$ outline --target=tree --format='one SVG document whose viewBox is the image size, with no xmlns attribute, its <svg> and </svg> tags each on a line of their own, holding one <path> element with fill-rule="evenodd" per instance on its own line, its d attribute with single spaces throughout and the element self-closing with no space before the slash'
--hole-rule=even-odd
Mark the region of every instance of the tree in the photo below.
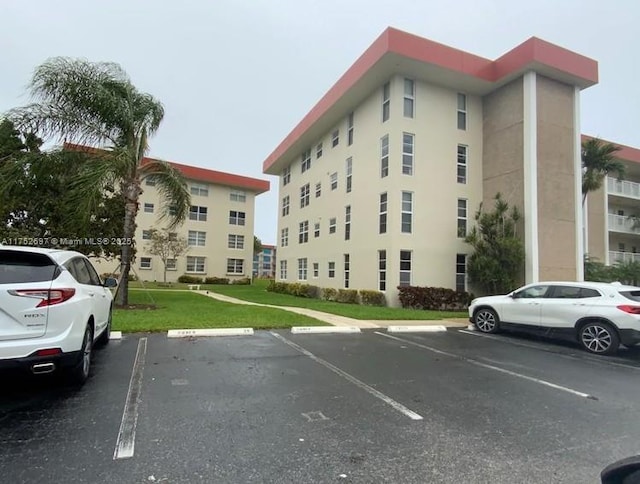
<svg viewBox="0 0 640 484">
<path fill-rule="evenodd" d="M 253 251 L 254 255 L 257 254 L 259 254 L 263 249 L 263 245 L 261 241 L 258 237 L 254 235 Z"/>
<path fill-rule="evenodd" d="M 147 245 L 147 250 L 150 254 L 158 256 L 162 260 L 164 272 L 163 277 L 163 282 L 166 283 L 167 261 L 171 259 L 175 259 L 185 253 L 188 249 L 188 242 L 186 238 L 177 236 L 175 233 L 167 230 L 159 231 L 155 229 L 150 229 L 150 241 Z"/>
<path fill-rule="evenodd" d="M 485 213 L 481 204 L 475 216 L 476 225 L 465 239 L 475 250 L 468 260 L 467 269 L 470 281 L 485 293 L 496 294 L 506 293 L 515 288 L 517 279 L 522 270 L 525 255 L 523 243 L 517 233 L 517 224 L 521 217 L 516 207 L 509 209 L 509 205 L 498 192 L 495 197 L 494 211 Z"/>
<path fill-rule="evenodd" d="M 99 150 L 84 150 L 92 155 L 84 165 L 80 174 L 69 187 L 76 195 L 77 210 L 89 217 L 98 206 L 105 190 L 121 191 L 124 208 L 122 239 L 126 241 L 134 239 L 142 180 L 147 177 L 153 177 L 162 198 L 161 219 L 168 220 L 170 228 L 182 223 L 187 216 L 191 202 L 186 183 L 180 172 L 165 161 L 145 159 L 149 139 L 158 129 L 165 113 L 161 103 L 149 94 L 140 92 L 132 83 L 121 67 L 113 63 L 92 63 L 88 61 L 58 57 L 49 60 L 37 68 L 29 86 L 34 103 L 9 111 L 8 116 L 19 130 L 82 145 L 99 146 Z M 128 283 L 133 247 L 125 242 L 121 250 L 121 283 L 117 296 L 117 304 L 128 305 Z"/>
<path fill-rule="evenodd" d="M 583 197 L 582 201 L 583 207 L 588 193 L 599 190 L 602 185 L 604 178 L 611 174 L 616 174 L 618 178 L 624 178 L 625 168 L 623 163 L 615 158 L 615 153 L 619 151 L 620 147 L 608 142 L 604 142 L 598 138 L 589 138 L 582 142 L 582 154 L 581 152 L 583 170 L 582 185 L 582 191 Z"/>
</svg>

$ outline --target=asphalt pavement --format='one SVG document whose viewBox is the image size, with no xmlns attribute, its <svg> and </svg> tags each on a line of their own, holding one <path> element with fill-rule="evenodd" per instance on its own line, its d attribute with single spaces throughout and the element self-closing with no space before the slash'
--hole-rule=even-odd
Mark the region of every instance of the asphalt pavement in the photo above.
<svg viewBox="0 0 640 484">
<path fill-rule="evenodd" d="M 0 482 L 15 483 L 57 482 L 74 483 L 338 483 L 597 483 L 600 470 L 617 459 L 640 453 L 640 350 L 622 350 L 616 357 L 597 357 L 585 353 L 576 346 L 511 335 L 488 336 L 456 329 L 438 333 L 388 334 L 383 328 L 355 334 L 293 335 L 288 331 L 257 331 L 253 336 L 169 339 L 163 334 L 130 334 L 95 353 L 93 375 L 83 388 L 70 387 L 57 377 L 33 378 L 3 374 L 0 395 Z"/>
</svg>

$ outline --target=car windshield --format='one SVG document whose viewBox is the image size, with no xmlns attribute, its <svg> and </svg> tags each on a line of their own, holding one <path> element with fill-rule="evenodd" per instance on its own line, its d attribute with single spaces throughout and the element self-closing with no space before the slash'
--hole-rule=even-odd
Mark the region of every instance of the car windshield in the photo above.
<svg viewBox="0 0 640 484">
<path fill-rule="evenodd" d="M 17 283 L 26 283 L 48 281 L 55 279 L 60 272 L 58 267 L 48 256 L 41 254 L 18 251 L 12 251 L 4 250 L 0 252 L 0 284 Z"/>
<path fill-rule="evenodd" d="M 630 291 L 620 291 L 620 294 L 624 296 L 626 298 L 636 302 L 640 302 L 640 290 L 634 290 Z"/>
</svg>

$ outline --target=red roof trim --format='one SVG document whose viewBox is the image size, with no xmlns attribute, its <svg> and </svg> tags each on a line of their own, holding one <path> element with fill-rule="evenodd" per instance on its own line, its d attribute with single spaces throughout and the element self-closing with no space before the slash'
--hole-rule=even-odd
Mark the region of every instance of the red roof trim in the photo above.
<svg viewBox="0 0 640 484">
<path fill-rule="evenodd" d="M 616 151 L 615 157 L 621 160 L 633 162 L 640 163 L 640 149 L 632 147 L 618 143 L 605 140 L 601 140 L 606 143 L 611 143 L 615 145 L 621 149 L 617 153 Z M 582 141 L 594 138 L 594 137 L 587 135 L 582 135 Z"/>
</svg>

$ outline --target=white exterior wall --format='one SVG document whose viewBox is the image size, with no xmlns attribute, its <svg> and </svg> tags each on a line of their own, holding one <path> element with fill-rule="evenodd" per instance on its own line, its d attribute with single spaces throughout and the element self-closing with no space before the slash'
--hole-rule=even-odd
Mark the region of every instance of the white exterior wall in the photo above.
<svg viewBox="0 0 640 484">
<path fill-rule="evenodd" d="M 298 282 L 298 258 L 308 258 L 308 276 L 305 282 L 322 287 L 344 288 L 343 254 L 350 254 L 350 289 L 378 289 L 378 250 L 385 249 L 387 253 L 387 301 L 396 306 L 400 250 L 412 250 L 412 285 L 455 288 L 456 253 L 471 253 L 470 247 L 457 237 L 457 198 L 468 199 L 468 225 L 470 229 L 482 195 L 482 103 L 479 97 L 467 95 L 467 131 L 457 130 L 457 91 L 416 81 L 415 114 L 413 119 L 403 117 L 403 76 L 396 76 L 391 81 L 391 111 L 389 120 L 382 123 L 382 84 L 362 103 L 354 109 L 354 144 L 347 147 L 347 111 L 340 121 L 340 144 L 331 149 L 331 130 L 312 146 L 312 168 L 301 174 L 300 152 L 291 164 L 291 183 L 284 187 L 280 181 L 278 236 L 278 260 L 287 260 L 288 270 L 287 282 Z M 401 234 L 401 191 L 413 191 L 413 229 L 411 234 Z M 412 176 L 402 175 L 402 132 L 414 134 L 414 172 Z M 467 183 L 463 185 L 456 182 L 458 144 L 468 145 Z M 380 138 L 389 134 L 389 177 L 380 178 Z M 378 234 L 379 195 L 383 192 L 388 194 L 387 234 Z M 348 156 L 353 158 L 353 185 L 351 193 L 346 193 L 345 168 Z M 309 243 L 298 244 L 298 223 L 309 220 Z M 344 241 L 345 205 L 351 205 L 352 219 L 350 241 Z M 300 209 L 300 187 L 310 182 L 311 197 L 309 206 Z M 282 218 L 282 197 L 290 195 L 290 214 Z M 282 248 L 280 237 L 283 227 L 289 227 L 289 245 Z M 330 191 L 330 174 L 338 171 L 338 190 Z M 330 217 L 337 217 L 337 230 L 335 234 L 328 234 Z M 328 261 L 336 262 L 336 278 L 328 278 Z M 315 149 L 318 141 L 323 142 L 323 157 L 315 159 Z M 313 279 L 313 262 L 321 264 L 319 278 Z M 315 199 L 315 183 L 322 181 L 322 196 Z M 314 224 L 319 221 L 321 225 L 321 236 L 314 239 Z M 275 276 L 280 277 L 279 262 Z"/>
</svg>

